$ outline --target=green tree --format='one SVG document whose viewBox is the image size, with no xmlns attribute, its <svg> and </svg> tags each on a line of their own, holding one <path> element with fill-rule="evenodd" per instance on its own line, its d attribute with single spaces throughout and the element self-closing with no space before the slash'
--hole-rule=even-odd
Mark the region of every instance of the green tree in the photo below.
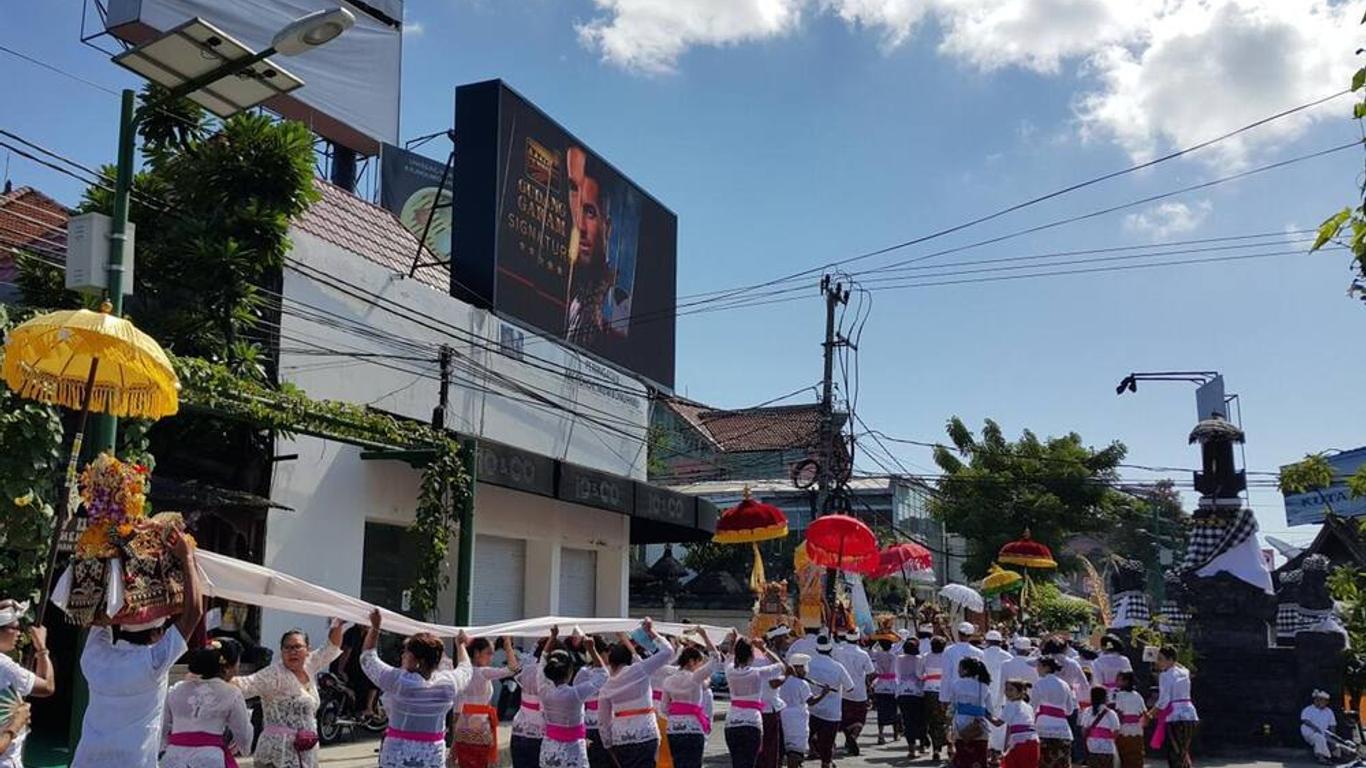
<svg viewBox="0 0 1366 768">
<path fill-rule="evenodd" d="M 36 595 L 39 589 L 44 555 L 51 536 L 54 517 L 53 506 L 57 491 L 54 481 L 62 475 L 62 422 L 55 408 L 19 398 L 6 387 L 0 385 L 0 594 L 23 600 Z M 4 306 L 0 304 L 0 337 L 11 326 Z"/>
<path fill-rule="evenodd" d="M 1345 207 L 1325 220 L 1321 225 L 1311 251 L 1316 251 L 1331 243 L 1346 248 L 1351 255 L 1351 268 L 1354 274 L 1347 293 L 1366 302 L 1366 174 L 1358 175 L 1359 198 L 1354 204 Z M 1352 110 L 1352 117 L 1360 123 L 1366 116 L 1366 67 L 1360 67 L 1353 75 L 1350 86 L 1351 90 L 1355 95 Z M 1366 24 L 1366 15 L 1361 22 Z"/>
<path fill-rule="evenodd" d="M 1097 621 L 1097 609 L 1092 603 L 1084 599 L 1063 594 L 1055 584 L 1044 584 L 1036 585 L 1030 593 L 1027 609 L 1032 621 L 1040 628 L 1054 632 L 1087 629 Z"/>
<path fill-rule="evenodd" d="M 967 538 L 969 553 L 963 569 L 970 578 L 984 577 L 1001 546 L 1029 529 L 1034 538 L 1052 547 L 1064 570 L 1075 566 L 1059 549 L 1074 534 L 1112 531 L 1120 524 L 1132 524 L 1139 509 L 1136 499 L 1113 488 L 1118 481 L 1117 467 L 1127 453 L 1124 444 L 1115 442 L 1100 450 L 1086 446 L 1076 433 L 1042 440 L 1026 429 L 1017 441 L 1007 440 L 997 422 L 986 420 L 979 439 L 955 416 L 946 425 L 951 445 L 936 447 L 933 458 L 943 472 L 930 506 L 932 512 L 951 531 Z"/>
<path fill-rule="evenodd" d="M 286 234 L 291 222 L 319 198 L 313 182 L 314 164 L 312 136 L 303 124 L 286 121 L 277 122 L 259 113 L 242 113 L 220 123 L 209 122 L 198 105 L 185 101 L 145 113 L 139 129 L 146 166 L 134 176 L 129 218 L 136 226 L 136 264 L 134 289 L 124 312 L 173 353 L 227 363 L 238 373 L 265 376 L 263 351 L 272 339 L 268 291 L 278 290 L 280 269 L 292 243 Z M 47 307 L 72 306 L 72 297 L 54 277 L 56 269 L 29 259 L 23 284 L 27 304 Z M 112 213 L 114 166 L 100 168 L 101 183 L 86 189 L 79 210 Z M 150 86 L 142 93 L 143 104 L 163 93 Z"/>
</svg>

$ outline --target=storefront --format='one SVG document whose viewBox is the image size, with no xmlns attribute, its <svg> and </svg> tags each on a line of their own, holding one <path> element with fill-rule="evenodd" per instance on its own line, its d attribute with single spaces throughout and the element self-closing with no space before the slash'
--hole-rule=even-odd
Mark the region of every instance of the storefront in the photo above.
<svg viewBox="0 0 1366 768">
<path fill-rule="evenodd" d="M 448 430 L 478 440 L 472 621 L 481 624 L 539 615 L 618 616 L 628 613 L 629 544 L 706 540 L 715 526 L 716 509 L 710 503 L 644 483 L 649 393 L 643 382 L 599 362 L 562 341 L 535 334 L 448 295 L 448 272 L 409 279 L 398 272 L 417 241 L 388 213 L 322 184 L 323 199 L 292 227 L 294 247 L 284 275 L 279 367 L 282 377 L 316 397 L 363 404 L 396 417 L 429 422 L 438 403 Z M 412 542 L 406 540 L 420 490 L 416 457 L 304 436 L 278 439 L 271 498 L 289 510 L 271 510 L 265 529 L 264 562 L 295 576 L 402 611 L 408 608 L 406 588 L 413 576 Z M 260 633 L 267 643 L 295 625 L 320 634 L 322 621 L 267 610 Z M 452 585 L 439 601 L 437 621 L 454 621 Z M 448 380 L 437 375 L 441 352 L 455 361 Z M 455 584 L 455 546 L 445 570 Z"/>
</svg>

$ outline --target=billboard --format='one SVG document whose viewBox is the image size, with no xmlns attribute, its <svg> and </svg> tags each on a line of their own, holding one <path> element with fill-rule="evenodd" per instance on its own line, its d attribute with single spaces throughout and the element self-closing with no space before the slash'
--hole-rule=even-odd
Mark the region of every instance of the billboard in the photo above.
<svg viewBox="0 0 1366 768">
<path fill-rule="evenodd" d="M 494 80 L 462 86 L 456 90 L 455 128 L 458 144 L 453 196 L 460 201 L 454 216 L 452 294 L 564 340 L 670 389 L 674 380 L 677 216 L 503 82 Z"/>
<path fill-rule="evenodd" d="M 1366 462 L 1366 446 L 1327 457 L 1328 462 L 1334 469 L 1335 481 L 1328 489 L 1295 494 L 1284 494 L 1284 500 L 1287 524 L 1292 526 L 1321 523 L 1329 507 L 1336 516 L 1351 518 L 1366 516 L 1366 497 L 1353 498 L 1344 481 Z"/>
<path fill-rule="evenodd" d="M 449 260 L 451 254 L 452 212 L 451 181 L 444 162 L 386 143 L 381 151 L 380 180 L 381 206 L 395 214 L 406 228 L 419 238 L 426 234 L 426 246 L 441 260 Z M 443 186 L 443 173 L 446 177 Z"/>
<path fill-rule="evenodd" d="M 356 25 L 335 40 L 280 63 L 306 83 L 299 91 L 269 100 L 265 106 L 282 116 L 304 122 L 317 134 L 366 155 L 378 154 L 381 143 L 398 141 L 403 0 L 231 0 L 108 0 L 104 29 L 125 42 L 138 45 L 195 17 L 203 18 L 257 52 L 269 46 L 275 34 L 293 20 L 312 12 L 344 6 L 355 14 Z"/>
</svg>

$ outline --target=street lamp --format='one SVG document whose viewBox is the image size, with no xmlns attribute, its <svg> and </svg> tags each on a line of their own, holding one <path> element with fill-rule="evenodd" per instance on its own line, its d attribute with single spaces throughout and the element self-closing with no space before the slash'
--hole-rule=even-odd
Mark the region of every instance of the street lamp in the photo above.
<svg viewBox="0 0 1366 768">
<path fill-rule="evenodd" d="M 257 53 L 219 29 L 196 17 L 137 47 L 115 56 L 112 61 L 167 89 L 166 95 L 146 105 L 148 113 L 187 97 L 223 119 L 305 85 L 302 80 L 266 60 L 273 55 L 294 56 L 330 42 L 355 24 L 355 16 L 345 8 L 316 11 L 292 21 L 275 35 L 269 47 Z M 123 275 L 137 127 L 141 118 L 135 107 L 135 91 L 125 88 L 122 93 L 112 220 L 106 284 L 112 315 L 122 314 L 124 290 Z M 113 450 L 118 421 L 103 413 L 97 419 L 92 438 L 97 451 Z"/>
</svg>

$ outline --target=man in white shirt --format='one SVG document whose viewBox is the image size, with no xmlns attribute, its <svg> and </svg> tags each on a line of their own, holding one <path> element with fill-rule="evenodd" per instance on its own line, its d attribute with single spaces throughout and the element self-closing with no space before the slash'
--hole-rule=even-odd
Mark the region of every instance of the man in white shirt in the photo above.
<svg viewBox="0 0 1366 768">
<path fill-rule="evenodd" d="M 841 729 L 845 737 L 845 746 L 848 756 L 860 755 L 857 739 L 865 725 L 869 706 L 868 687 L 876 678 L 876 670 L 869 653 L 858 644 L 859 638 L 857 631 L 851 631 L 845 634 L 843 641 L 834 650 L 832 656 L 846 671 L 854 684 L 852 688 L 843 692 L 841 704 L 842 708 Z"/>
<path fill-rule="evenodd" d="M 974 646 L 969 642 L 976 631 L 976 627 L 970 622 L 964 621 L 957 626 L 958 640 L 943 651 L 943 676 L 941 684 L 942 697 L 946 700 L 954 689 L 959 665 L 964 658 L 971 657 L 984 660 L 983 651 Z"/>
<path fill-rule="evenodd" d="M 1013 640 L 1012 646 L 1014 653 L 1010 658 L 1001 665 L 1000 675 L 1003 682 L 1018 679 L 1031 685 L 1038 680 L 1039 676 L 1036 667 L 1036 660 L 1031 657 L 1032 643 L 1028 637 L 1018 637 Z"/>
<path fill-rule="evenodd" d="M 808 627 L 804 636 L 793 641 L 787 649 L 785 656 L 790 662 L 790 658 L 797 654 L 804 654 L 809 657 L 813 657 L 817 654 L 816 639 L 819 632 L 819 628 Z"/>
<path fill-rule="evenodd" d="M 991 679 L 991 700 L 995 706 L 995 711 L 990 714 L 995 717 L 999 717 L 1004 701 L 1004 679 L 1002 673 L 1003 665 L 1014 657 L 1004 647 L 1004 639 L 999 631 L 991 630 L 986 633 L 985 638 L 986 647 L 982 652 L 984 661 Z M 999 726 L 994 725 L 990 728 L 989 749 L 997 754 L 1004 752 L 1006 731 L 1003 725 Z"/>
<path fill-rule="evenodd" d="M 833 644 L 828 635 L 819 635 L 815 642 L 817 653 L 811 660 L 806 680 L 817 695 L 823 690 L 830 689 L 826 697 L 810 705 L 810 723 L 812 747 L 820 761 L 822 768 L 830 768 L 833 764 L 833 746 L 842 718 L 842 695 L 856 686 L 843 666 L 832 658 Z"/>
<path fill-rule="evenodd" d="M 186 640 L 198 625 L 203 613 L 196 563 L 189 540 L 176 532 L 169 542 L 185 573 L 184 605 L 176 624 L 163 629 L 164 619 L 140 625 L 92 628 L 81 658 L 81 669 L 89 685 L 90 696 L 71 768 L 155 768 L 162 735 L 162 725 L 169 671 L 175 662 L 187 649 Z"/>
<path fill-rule="evenodd" d="M 30 627 L 28 631 L 34 654 L 36 674 L 13 661 L 8 654 L 15 651 L 21 632 L 21 620 L 29 607 L 28 603 L 6 599 L 0 602 L 0 693 L 9 692 L 21 699 L 28 697 L 40 698 L 51 696 L 55 691 L 54 669 L 46 645 L 46 627 Z M 0 753 L 0 768 L 22 768 L 22 752 L 28 729 L 26 725 L 12 726 L 5 722 L 0 722 L 9 737 L 8 744 Z"/>
<path fill-rule="evenodd" d="M 1313 750 L 1315 756 L 1321 763 L 1332 764 L 1339 755 L 1346 757 L 1345 751 L 1337 741 L 1333 739 L 1337 726 L 1337 715 L 1330 706 L 1331 698 L 1327 692 L 1317 689 L 1312 696 L 1312 703 L 1303 709 L 1300 716 L 1302 737 L 1307 741 Z"/>
</svg>

